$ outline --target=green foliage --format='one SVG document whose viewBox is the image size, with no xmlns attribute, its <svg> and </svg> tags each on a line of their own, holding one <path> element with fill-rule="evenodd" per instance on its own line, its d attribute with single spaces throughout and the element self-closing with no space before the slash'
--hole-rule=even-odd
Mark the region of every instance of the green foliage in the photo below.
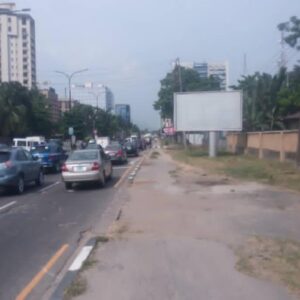
<svg viewBox="0 0 300 300">
<path fill-rule="evenodd" d="M 5 137 L 21 136 L 33 134 L 39 134 L 48 135 L 51 131 L 51 125 L 49 115 L 46 108 L 46 104 L 44 96 L 40 94 L 36 89 L 29 90 L 17 82 L 11 82 L 9 83 L 1 83 L 0 88 L 0 136 Z"/>
<path fill-rule="evenodd" d="M 300 19 L 295 16 L 292 16 L 288 22 L 282 23 L 278 25 L 278 29 L 281 31 L 288 33 L 288 34 L 285 38 L 286 43 L 290 45 L 292 47 L 298 49 L 296 50 L 300 50 Z"/>
<path fill-rule="evenodd" d="M 153 104 L 154 109 L 160 111 L 161 118 L 173 118 L 173 97 L 174 93 L 180 91 L 179 72 L 181 72 L 182 84 L 182 92 L 195 91 L 203 91 L 220 90 L 220 80 L 212 77 L 208 78 L 201 78 L 195 70 L 182 67 L 177 67 L 171 72 L 167 73 L 166 77 L 160 81 L 161 87 L 158 93 L 158 100 Z"/>
<path fill-rule="evenodd" d="M 289 114 L 294 113 L 300 109 L 300 66 L 295 66 L 294 70 L 287 73 L 285 69 L 283 69 L 277 74 L 273 76 L 265 73 L 262 74 L 258 73 L 249 76 L 245 76 L 240 80 L 238 81 L 238 85 L 232 87 L 235 89 L 241 89 L 243 92 L 243 102 L 244 130 L 248 131 L 263 130 L 270 130 L 283 129 L 284 127 L 283 118 Z"/>
<path fill-rule="evenodd" d="M 87 139 L 85 138 L 93 136 L 93 130 L 97 129 L 98 136 L 108 136 L 118 138 L 124 138 L 132 132 L 140 132 L 137 126 L 133 124 L 129 123 L 129 124 L 124 121 L 119 117 L 112 114 L 101 109 L 97 109 L 88 105 L 80 104 L 73 107 L 71 111 L 65 113 L 61 121 L 60 127 L 62 132 L 67 136 L 69 126 L 74 128 L 74 133 L 78 139 Z"/>
</svg>

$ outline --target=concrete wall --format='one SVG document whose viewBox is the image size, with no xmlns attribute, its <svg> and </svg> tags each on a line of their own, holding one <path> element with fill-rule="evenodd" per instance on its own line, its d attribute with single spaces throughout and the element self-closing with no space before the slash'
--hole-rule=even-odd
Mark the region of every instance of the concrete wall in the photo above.
<svg viewBox="0 0 300 300">
<path fill-rule="evenodd" d="M 227 136 L 227 150 L 232 153 L 238 153 L 236 154 L 247 153 L 256 155 L 260 158 L 271 158 L 278 159 L 281 161 L 288 159 L 295 159 L 297 149 L 298 145 L 298 130 L 289 130 L 287 131 L 278 131 L 260 132 L 238 133 L 229 133 Z"/>
</svg>

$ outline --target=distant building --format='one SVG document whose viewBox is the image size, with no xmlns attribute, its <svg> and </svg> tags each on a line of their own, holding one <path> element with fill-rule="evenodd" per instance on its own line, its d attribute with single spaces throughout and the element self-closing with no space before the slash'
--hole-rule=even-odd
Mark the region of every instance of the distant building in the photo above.
<svg viewBox="0 0 300 300">
<path fill-rule="evenodd" d="M 40 92 L 46 97 L 46 101 L 48 110 L 50 113 L 51 121 L 55 123 L 58 122 L 61 116 L 61 105 L 59 100 L 58 102 L 58 96 L 53 88 L 47 88 L 43 89 L 40 89 Z"/>
<path fill-rule="evenodd" d="M 223 63 L 210 63 L 204 62 L 200 63 L 196 62 L 183 62 L 179 64 L 183 67 L 193 69 L 197 71 L 201 78 L 208 78 L 211 76 L 220 79 L 220 83 L 222 91 L 223 90 L 227 90 L 229 85 L 228 70 L 228 64 L 227 62 Z"/>
<path fill-rule="evenodd" d="M 35 38 L 35 23 L 33 18 L 27 13 L 17 12 L 15 3 L 0 3 L 0 54 L 1 52 L 0 61 L 0 82 L 5 82 L 16 81 L 29 88 L 36 86 L 36 61 Z"/>
<path fill-rule="evenodd" d="M 69 112 L 70 110 L 70 101 L 67 99 L 59 99 L 60 113 L 62 116 L 65 112 Z M 81 103 L 77 100 L 72 100 L 71 103 L 71 108 L 72 108 L 77 105 Z"/>
<path fill-rule="evenodd" d="M 130 109 L 130 105 L 126 104 L 116 104 L 115 107 L 115 115 L 121 117 L 125 122 L 130 123 L 131 119 Z"/>
<path fill-rule="evenodd" d="M 114 107 L 114 96 L 112 92 L 109 88 L 105 86 L 105 108 L 107 112 L 109 112 L 113 111 Z"/>
<path fill-rule="evenodd" d="M 84 84 L 76 85 L 72 85 L 72 89 L 73 89 L 72 93 L 73 95 L 76 99 L 80 99 L 79 101 L 83 104 L 91 105 L 91 106 L 100 108 L 108 112 L 113 111 L 114 107 L 114 97 L 113 93 L 110 88 L 102 84 L 96 84 L 92 82 L 87 82 Z"/>
</svg>

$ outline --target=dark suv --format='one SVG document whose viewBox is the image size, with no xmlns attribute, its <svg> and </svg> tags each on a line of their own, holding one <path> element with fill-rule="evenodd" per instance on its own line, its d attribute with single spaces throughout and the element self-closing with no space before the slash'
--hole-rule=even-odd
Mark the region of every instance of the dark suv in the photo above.
<svg viewBox="0 0 300 300">
<path fill-rule="evenodd" d="M 36 161 L 31 154 L 31 153 L 21 148 L 8 148 L 6 149 L 0 149 L 0 187 L 7 188 L 14 188 L 16 192 L 20 194 L 24 192 L 25 185 L 29 183 L 34 182 L 38 185 L 42 185 L 44 182 L 44 175 L 43 168 L 40 162 Z"/>
</svg>

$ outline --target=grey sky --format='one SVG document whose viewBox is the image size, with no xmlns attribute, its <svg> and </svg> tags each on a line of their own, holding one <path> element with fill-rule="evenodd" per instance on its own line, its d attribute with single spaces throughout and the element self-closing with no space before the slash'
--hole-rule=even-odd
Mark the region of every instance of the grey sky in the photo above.
<svg viewBox="0 0 300 300">
<path fill-rule="evenodd" d="M 300 15 L 300 0 L 84 0 L 16 0 L 18 8 L 30 7 L 32 16 L 36 19 L 38 82 L 47 81 L 63 96 L 66 83 L 64 78 L 52 72 L 56 70 L 72 71 L 87 67 L 90 71 L 74 78 L 74 82 L 96 81 L 108 85 L 114 93 L 116 103 L 130 103 L 132 110 L 132 120 L 143 128 L 157 128 L 159 124 L 158 114 L 151 108 L 156 99 L 160 81 L 171 68 L 171 62 L 178 56 L 183 61 L 205 61 L 219 62 L 228 61 L 230 68 L 230 84 L 235 83 L 243 69 L 243 53 L 247 53 L 248 63 L 248 74 L 257 71 L 275 72 L 280 51 L 277 24 L 288 19 L 293 15 Z M 300 57 L 292 50 L 286 50 L 291 63 Z"/>
</svg>

